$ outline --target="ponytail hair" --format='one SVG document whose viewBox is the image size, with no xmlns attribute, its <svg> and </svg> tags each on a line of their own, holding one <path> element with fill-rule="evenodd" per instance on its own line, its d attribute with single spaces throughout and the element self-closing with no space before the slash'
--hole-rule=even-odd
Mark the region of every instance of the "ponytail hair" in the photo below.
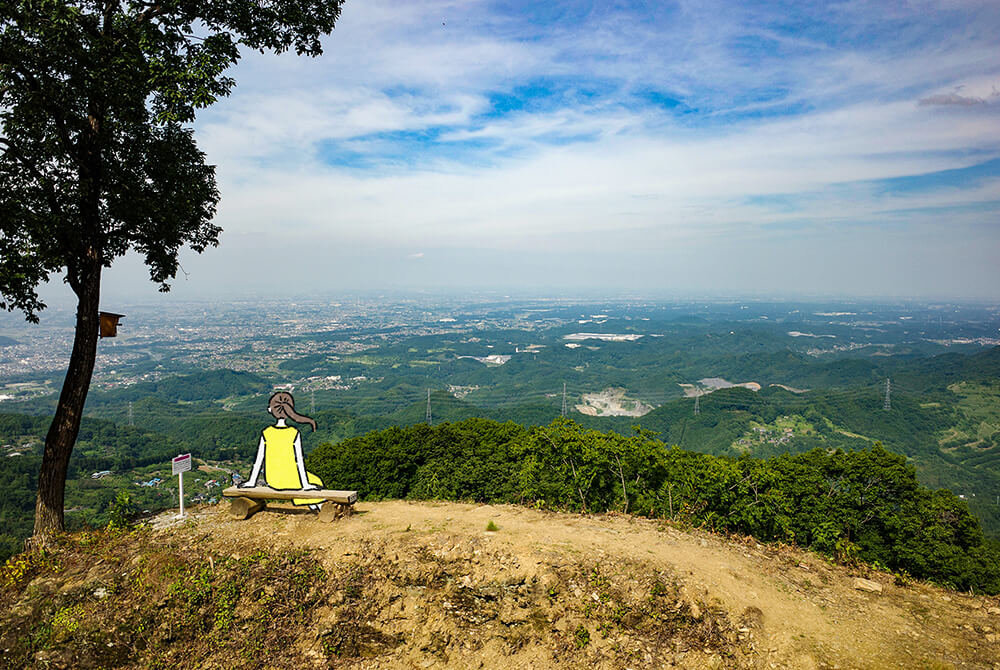
<svg viewBox="0 0 1000 670">
<path fill-rule="evenodd" d="M 289 418 L 299 423 L 308 423 L 314 432 L 317 427 L 316 421 L 309 417 L 295 412 L 293 396 L 287 392 L 278 392 L 273 394 L 269 400 L 268 407 L 269 412 L 276 418 Z"/>
</svg>

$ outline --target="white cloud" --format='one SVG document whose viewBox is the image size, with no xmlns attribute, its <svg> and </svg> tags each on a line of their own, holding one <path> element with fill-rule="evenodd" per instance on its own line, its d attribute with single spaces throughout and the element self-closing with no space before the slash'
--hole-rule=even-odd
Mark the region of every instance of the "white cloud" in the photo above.
<svg viewBox="0 0 1000 670">
<path fill-rule="evenodd" d="M 434 164 L 401 174 L 374 176 L 336 169 L 308 159 L 294 172 L 286 167 L 260 170 L 252 183 L 226 185 L 223 220 L 238 212 L 239 227 L 267 229 L 276 217 L 313 233 L 331 230 L 358 239 L 374 240 L 410 236 L 443 244 L 490 243 L 496 236 L 558 234 L 579 229 L 615 228 L 624 224 L 698 230 L 708 226 L 759 225 L 788 216 L 763 207 L 746 207 L 742 202 L 754 196 L 816 192 L 846 183 L 889 178 L 966 166 L 983 158 L 937 155 L 957 147 L 982 147 L 978 138 L 996 126 L 989 118 L 940 125 L 910 101 L 886 105 L 868 105 L 800 118 L 783 119 L 720 134 L 675 128 L 608 136 L 593 142 L 556 147 L 536 146 L 530 156 L 514 158 L 496 166 L 431 169 Z M 875 216 L 883 209 L 878 197 L 859 186 L 851 190 L 853 213 Z M 794 216 L 828 221 L 827 202 L 804 202 Z M 528 117 L 507 136 L 531 138 L 539 126 L 549 132 L 550 125 Z M 970 200 L 962 190 L 935 199 L 935 206 L 960 205 Z M 892 209 L 920 200 L 894 198 Z M 1000 155 L 1000 146 L 993 144 L 994 155 Z M 629 125 L 642 127 L 639 117 Z"/>
<path fill-rule="evenodd" d="M 820 236 L 846 230 L 859 245 L 874 225 L 923 227 L 931 237 L 944 209 L 955 226 L 971 226 L 997 213 L 998 180 L 896 193 L 869 182 L 965 167 L 1000 157 L 1000 117 L 994 104 L 961 105 L 955 100 L 989 100 L 1000 78 L 995 56 L 1000 18 L 986 6 L 944 3 L 939 20 L 902 7 L 850 2 L 837 5 L 809 29 L 790 33 L 770 5 L 688 2 L 652 23 L 606 8 L 579 24 L 527 27 L 513 17 L 492 15 L 481 2 L 370 2 L 346 5 L 343 18 L 319 60 L 251 55 L 235 74 L 241 88 L 198 122 L 198 140 L 218 167 L 224 197 L 218 222 L 234 234 L 264 234 L 280 226 L 285 235 L 375 247 L 539 249 L 644 253 L 650 242 L 698 245 L 723 235 Z M 490 94 L 537 82 L 568 82 L 569 94 L 545 106 L 488 116 Z M 643 104 L 633 95 L 650 89 L 675 96 L 687 106 L 687 115 Z M 323 162 L 323 149 L 364 158 L 363 169 Z M 433 133 L 433 139 L 410 142 L 394 154 L 392 133 Z M 577 94 L 591 84 L 595 95 Z"/>
</svg>

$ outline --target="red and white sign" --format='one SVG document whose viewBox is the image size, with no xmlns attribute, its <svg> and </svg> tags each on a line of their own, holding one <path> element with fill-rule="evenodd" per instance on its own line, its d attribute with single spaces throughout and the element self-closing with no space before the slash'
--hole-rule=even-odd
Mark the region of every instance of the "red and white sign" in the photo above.
<svg viewBox="0 0 1000 670">
<path fill-rule="evenodd" d="M 190 471 L 192 468 L 192 462 L 191 453 L 179 455 L 172 459 L 172 474 L 177 475 L 183 472 Z"/>
</svg>

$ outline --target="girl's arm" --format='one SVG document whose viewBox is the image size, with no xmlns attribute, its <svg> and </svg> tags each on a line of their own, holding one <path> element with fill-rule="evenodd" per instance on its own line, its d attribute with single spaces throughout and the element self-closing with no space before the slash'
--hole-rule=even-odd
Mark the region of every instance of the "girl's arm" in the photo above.
<svg viewBox="0 0 1000 670">
<path fill-rule="evenodd" d="M 265 445 L 265 440 L 263 434 L 261 434 L 255 463 L 249 478 L 242 486 L 247 487 L 255 487 L 264 461 Z"/>
<path fill-rule="evenodd" d="M 303 490 L 314 490 L 320 488 L 317 486 L 309 482 L 307 477 L 302 450 L 300 435 L 296 434 L 294 445 L 295 460 Z"/>
</svg>

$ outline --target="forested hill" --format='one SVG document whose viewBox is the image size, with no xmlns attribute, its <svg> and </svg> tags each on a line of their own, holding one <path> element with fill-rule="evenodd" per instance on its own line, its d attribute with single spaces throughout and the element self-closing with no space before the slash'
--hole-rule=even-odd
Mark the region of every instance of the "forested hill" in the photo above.
<svg viewBox="0 0 1000 670">
<path fill-rule="evenodd" d="M 93 393 L 88 396 L 87 409 L 92 410 L 107 406 L 120 406 L 122 402 L 144 400 L 153 398 L 173 403 L 180 402 L 215 401 L 226 398 L 251 396 L 267 393 L 271 388 L 271 383 L 258 375 L 246 372 L 219 369 L 182 375 L 167 376 L 158 381 L 144 382 L 113 391 Z"/>
</svg>

